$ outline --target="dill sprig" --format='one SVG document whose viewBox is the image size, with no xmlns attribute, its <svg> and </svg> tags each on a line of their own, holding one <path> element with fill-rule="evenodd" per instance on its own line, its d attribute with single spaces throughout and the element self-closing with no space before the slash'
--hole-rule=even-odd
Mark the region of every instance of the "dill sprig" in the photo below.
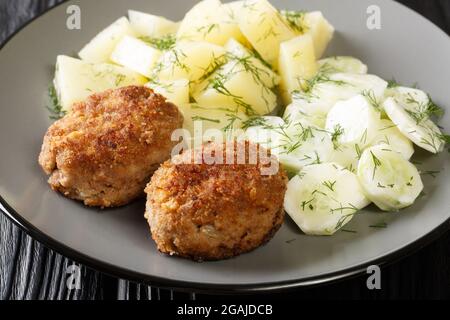
<svg viewBox="0 0 450 320">
<path fill-rule="evenodd" d="M 333 143 L 335 151 L 336 150 L 338 150 L 340 145 L 339 144 L 339 140 L 340 138 L 345 132 L 344 128 L 340 127 L 342 126 L 338 124 L 334 127 L 332 134 L 331 132 L 331 139 Z"/>
<path fill-rule="evenodd" d="M 432 177 L 432 178 L 436 178 L 439 173 L 440 175 L 441 171 L 433 170 L 429 170 L 427 171 L 421 172 L 421 175 L 428 175 Z"/>
<path fill-rule="evenodd" d="M 431 119 L 434 117 L 439 118 L 443 116 L 444 110 L 440 107 L 434 103 L 434 102 L 429 95 L 427 104 L 422 102 L 417 101 L 410 92 L 407 96 L 406 101 L 409 105 L 413 106 L 413 110 L 405 109 L 406 112 L 415 120 L 418 125 L 422 123 L 427 120 Z"/>
<path fill-rule="evenodd" d="M 175 46 L 176 42 L 176 38 L 174 34 L 170 34 L 159 38 L 154 38 L 146 36 L 140 37 L 139 39 L 149 44 L 153 47 L 157 49 L 162 51 L 166 51 L 171 49 Z"/>
<path fill-rule="evenodd" d="M 49 111 L 51 113 L 50 118 L 51 119 L 56 120 L 60 119 L 66 115 L 66 111 L 64 111 L 59 101 L 58 95 L 55 87 L 53 83 L 49 85 L 48 90 L 48 95 L 49 99 L 48 104 L 46 107 Z"/>
<path fill-rule="evenodd" d="M 295 90 L 292 92 L 293 100 L 298 99 L 305 100 L 309 102 L 314 98 L 318 97 L 314 95 L 313 90 L 318 84 L 323 83 L 332 83 L 338 86 L 342 86 L 348 84 L 344 81 L 340 80 L 335 80 L 331 79 L 329 75 L 323 72 L 318 72 L 313 78 L 309 79 L 298 79 L 302 90 Z"/>
<path fill-rule="evenodd" d="M 381 162 L 372 151 L 370 151 L 372 157 L 373 165 L 374 163 L 373 176 L 373 180 L 375 179 L 375 175 L 378 168 L 379 167 L 383 164 Z"/>
<path fill-rule="evenodd" d="M 334 189 L 337 182 L 338 181 L 325 181 L 321 184 L 333 192 L 336 190 Z"/>
<path fill-rule="evenodd" d="M 393 79 L 392 79 L 388 81 L 388 85 L 387 88 L 395 88 L 400 86 L 400 85 L 395 79 L 394 77 Z"/>
<path fill-rule="evenodd" d="M 242 123 L 242 129 L 247 129 L 251 127 L 262 127 L 265 129 L 270 129 L 268 128 L 269 126 L 265 118 L 261 116 L 254 116 L 249 118 Z"/>
<path fill-rule="evenodd" d="M 283 10 L 279 12 L 281 15 L 290 27 L 293 30 L 298 32 L 302 34 L 308 31 L 308 27 L 305 20 L 305 11 L 304 11 Z"/>
<path fill-rule="evenodd" d="M 203 33 L 204 38 L 205 37 L 211 33 L 212 33 L 213 30 L 218 29 L 219 32 L 220 30 L 220 25 L 216 23 L 213 23 L 209 25 L 200 26 L 202 27 L 197 28 L 197 32 L 202 33 Z"/>
<path fill-rule="evenodd" d="M 191 119 L 194 121 L 203 121 L 215 123 L 219 123 L 222 122 L 218 119 L 214 119 L 200 116 L 193 116 Z"/>
<path fill-rule="evenodd" d="M 371 228 L 387 228 L 388 226 L 389 225 L 385 222 L 384 221 L 377 223 L 373 225 L 368 226 Z"/>
<path fill-rule="evenodd" d="M 381 111 L 382 110 L 381 105 L 376 96 L 373 90 L 364 90 L 362 93 L 362 94 L 373 107 L 379 111 Z"/>
</svg>

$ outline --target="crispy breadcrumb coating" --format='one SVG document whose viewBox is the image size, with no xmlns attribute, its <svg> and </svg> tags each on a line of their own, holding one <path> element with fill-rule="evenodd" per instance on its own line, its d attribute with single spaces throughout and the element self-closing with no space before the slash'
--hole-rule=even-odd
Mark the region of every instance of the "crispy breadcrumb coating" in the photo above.
<svg viewBox="0 0 450 320">
<path fill-rule="evenodd" d="M 269 241 L 281 226 L 284 218 L 283 202 L 288 180 L 281 166 L 274 175 L 261 175 L 262 162 L 254 164 L 225 164 L 194 164 L 189 157 L 215 150 L 224 150 L 224 146 L 211 143 L 200 149 L 187 151 L 162 165 L 155 173 L 146 189 L 147 197 L 146 217 L 150 225 L 152 236 L 161 252 L 199 261 L 225 259 L 250 251 Z M 247 142 L 239 142 L 240 146 L 245 143 L 246 151 L 251 144 Z M 238 143 L 234 143 L 235 152 Z"/>
<path fill-rule="evenodd" d="M 53 124 L 46 133 L 38 161 L 46 173 L 50 175 L 49 182 L 52 188 L 70 198 L 82 201 L 88 206 L 111 207 L 124 205 L 142 195 L 146 184 L 159 165 L 169 158 L 174 144 L 171 140 L 172 132 L 182 126 L 183 118 L 177 107 L 167 102 L 164 97 L 143 86 L 130 86 L 91 95 L 86 101 L 74 104 L 71 111 L 63 118 Z"/>
</svg>

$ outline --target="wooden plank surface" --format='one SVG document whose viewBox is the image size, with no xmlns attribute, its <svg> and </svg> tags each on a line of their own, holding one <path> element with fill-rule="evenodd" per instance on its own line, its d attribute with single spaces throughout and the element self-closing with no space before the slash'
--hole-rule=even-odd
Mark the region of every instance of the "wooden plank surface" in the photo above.
<svg viewBox="0 0 450 320">
<path fill-rule="evenodd" d="M 48 249 L 28 236 L 9 221 L 4 215 L 0 213 L 0 300 L 7 299 L 121 299 L 127 300 L 143 299 L 187 299 L 208 300 L 218 297 L 173 292 L 168 290 L 161 290 L 144 285 L 121 280 L 81 266 L 81 288 L 77 290 L 69 290 L 66 284 L 68 275 L 66 271 L 74 262 Z M 294 298 L 362 298 L 366 299 L 411 298 L 450 298 L 450 231 L 438 240 L 414 254 L 382 269 L 382 291 L 369 291 L 366 287 L 366 276 L 361 276 L 334 284 L 305 290 L 299 290 L 289 295 Z M 0 43 L 27 21 L 62 0 L 0 0 Z M 450 0 L 402 0 L 403 3 L 423 14 L 447 32 L 450 33 Z M 280 298 L 280 295 L 273 294 L 265 296 L 269 298 Z M 219 297 L 224 300 L 228 297 Z"/>
</svg>

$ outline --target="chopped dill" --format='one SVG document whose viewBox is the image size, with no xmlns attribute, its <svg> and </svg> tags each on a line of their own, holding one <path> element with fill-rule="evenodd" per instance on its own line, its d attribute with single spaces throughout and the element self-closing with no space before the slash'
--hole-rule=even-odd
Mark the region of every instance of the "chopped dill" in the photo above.
<svg viewBox="0 0 450 320">
<path fill-rule="evenodd" d="M 157 49 L 162 51 L 166 51 L 171 49 L 175 46 L 176 42 L 176 38 L 174 34 L 170 34 L 159 38 L 154 38 L 146 36 L 140 37 L 139 39 L 149 44 L 153 47 Z"/>
<path fill-rule="evenodd" d="M 373 90 L 364 90 L 362 93 L 362 94 L 372 106 L 376 109 L 380 111 L 382 109 L 380 103 L 377 99 Z"/>
<path fill-rule="evenodd" d="M 207 25 L 202 26 L 197 29 L 198 32 L 203 33 L 203 36 L 206 36 L 210 34 L 213 30 L 218 29 L 218 32 L 220 28 L 219 24 L 215 23 L 211 23 L 213 24 Z"/>
<path fill-rule="evenodd" d="M 298 32 L 302 34 L 308 31 L 308 26 L 306 25 L 305 16 L 305 12 L 303 11 L 299 11 L 283 10 L 279 12 L 291 29 Z"/>
<path fill-rule="evenodd" d="M 386 88 L 395 88 L 400 86 L 400 85 L 394 78 L 388 81 L 388 87 Z"/>
<path fill-rule="evenodd" d="M 428 171 L 421 172 L 421 175 L 427 175 L 433 177 L 431 178 L 436 178 L 439 173 L 440 175 L 441 171 L 434 170 L 430 170 Z"/>
<path fill-rule="evenodd" d="M 115 77 L 115 85 L 116 87 L 120 86 L 120 85 L 126 78 L 127 77 L 123 74 L 116 74 Z"/>
<path fill-rule="evenodd" d="M 220 123 L 220 120 L 218 119 L 214 119 L 198 116 L 193 116 L 192 119 L 194 121 L 204 121 L 216 123 Z"/>
<path fill-rule="evenodd" d="M 381 162 L 375 155 L 371 150 L 370 152 L 372 157 L 373 165 L 374 163 L 373 178 L 372 178 L 374 181 L 375 177 L 376 171 L 382 164 Z"/>
<path fill-rule="evenodd" d="M 325 181 L 321 184 L 333 192 L 336 190 L 334 189 L 337 182 L 337 181 Z"/>
<path fill-rule="evenodd" d="M 51 113 L 50 118 L 51 119 L 56 120 L 60 119 L 65 116 L 66 112 L 63 109 L 59 101 L 58 95 L 55 87 L 53 83 L 49 85 L 48 90 L 48 95 L 49 99 L 48 104 L 46 107 L 49 111 Z"/>
<path fill-rule="evenodd" d="M 337 124 L 334 128 L 332 133 L 331 134 L 331 138 L 334 145 L 334 149 L 336 150 L 339 149 L 339 140 L 340 138 L 345 132 L 341 125 Z"/>
<path fill-rule="evenodd" d="M 377 223 L 373 225 L 368 226 L 371 228 L 387 228 L 388 226 L 389 225 L 385 222 L 384 221 Z"/>
<path fill-rule="evenodd" d="M 301 206 L 304 212 L 307 205 L 310 210 L 314 210 L 314 208 L 311 203 L 316 199 L 314 198 L 311 199 L 307 201 L 302 201 Z"/>
<path fill-rule="evenodd" d="M 247 129 L 251 127 L 255 127 L 260 126 L 266 128 L 268 128 L 268 125 L 264 117 L 260 116 L 253 116 L 255 117 L 251 117 L 244 121 L 242 125 L 242 129 Z"/>
</svg>

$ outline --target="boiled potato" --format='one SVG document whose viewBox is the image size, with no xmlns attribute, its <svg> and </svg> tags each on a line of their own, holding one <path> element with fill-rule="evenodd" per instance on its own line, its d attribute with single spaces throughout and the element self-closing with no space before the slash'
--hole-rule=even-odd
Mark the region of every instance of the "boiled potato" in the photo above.
<svg viewBox="0 0 450 320">
<path fill-rule="evenodd" d="M 147 77 L 151 77 L 153 68 L 157 61 L 161 55 L 160 51 L 150 46 L 143 41 L 126 35 L 119 43 L 114 50 L 111 56 L 111 60 L 115 63 L 126 67 Z"/>
<path fill-rule="evenodd" d="M 187 104 L 189 103 L 189 80 L 185 79 L 178 79 L 180 80 L 169 81 L 152 81 L 145 85 L 151 88 L 156 92 L 166 97 L 168 101 L 173 102 L 176 106 Z"/>
<path fill-rule="evenodd" d="M 228 108 L 211 105 L 207 107 L 203 107 L 197 104 L 186 104 L 184 105 L 180 105 L 179 107 L 184 117 L 184 123 L 183 128 L 189 131 L 192 139 L 196 136 L 197 141 L 200 137 L 202 141 L 212 140 L 208 133 L 217 133 L 224 139 L 239 136 L 242 123 L 249 118 L 241 111 L 235 108 Z M 215 131 L 206 132 L 211 129 L 215 129 Z"/>
<path fill-rule="evenodd" d="M 317 72 L 318 68 L 314 51 L 314 46 L 312 38 L 308 33 L 285 42 L 281 43 L 280 47 L 279 66 L 279 70 L 281 77 L 281 87 L 284 103 L 287 105 L 292 102 L 291 93 L 295 90 L 299 89 L 302 81 L 311 79 Z"/>
<path fill-rule="evenodd" d="M 212 72 L 215 67 L 223 61 L 226 53 L 225 49 L 223 47 L 207 42 L 180 42 L 172 49 L 164 53 L 156 65 L 154 71 L 154 76 L 162 80 L 188 79 L 193 82 L 197 81 L 207 74 Z"/>
<path fill-rule="evenodd" d="M 133 36 L 134 34 L 133 30 L 127 18 L 123 17 L 116 21 L 111 25 L 102 31 L 87 44 L 79 53 L 79 57 L 83 60 L 93 63 L 97 63 L 110 62 L 110 58 L 111 54 L 116 46 L 124 36 L 128 35 Z"/>
<path fill-rule="evenodd" d="M 245 39 L 240 30 L 232 15 L 230 17 L 230 7 L 224 7 L 219 0 L 203 0 L 193 7 L 186 15 L 181 24 L 176 37 L 181 40 L 196 41 L 205 41 L 220 45 L 224 45 L 230 38 L 234 38 L 245 43 Z"/>
<path fill-rule="evenodd" d="M 247 66 L 247 69 L 251 69 L 255 71 L 255 76 L 259 77 L 262 83 L 266 86 L 270 88 L 274 87 L 280 83 L 280 76 L 267 66 L 259 59 L 248 49 L 246 48 L 240 43 L 234 39 L 230 39 L 226 44 L 225 48 L 230 55 L 231 53 L 231 58 L 235 58 L 238 59 Z"/>
<path fill-rule="evenodd" d="M 148 37 L 157 38 L 176 33 L 179 26 L 178 24 L 163 17 L 153 15 L 133 10 L 129 10 L 128 14 L 131 26 L 137 35 L 141 37 Z"/>
<path fill-rule="evenodd" d="M 101 92 L 105 90 L 131 85 L 141 85 L 145 83 L 146 79 L 138 74 L 126 68 L 110 64 L 93 64 L 77 59 L 60 55 L 57 59 L 55 79 L 55 87 L 61 105 L 64 111 L 69 111 L 73 103 L 84 100 L 85 98 L 94 93 Z"/>
<path fill-rule="evenodd" d="M 322 57 L 329 43 L 333 37 L 335 29 L 324 17 L 321 11 L 315 11 L 306 13 L 304 19 L 306 26 L 306 32 L 312 36 L 314 43 L 316 58 L 318 59 Z"/>
<path fill-rule="evenodd" d="M 236 16 L 240 28 L 243 34 L 262 57 L 265 60 L 274 67 L 277 68 L 280 43 L 294 38 L 296 34 L 285 22 L 278 11 L 266 0 L 246 0 L 243 4 L 241 9 Z"/>
<path fill-rule="evenodd" d="M 274 110 L 277 102 L 277 98 L 275 94 L 255 77 L 251 71 L 246 70 L 246 68 L 236 60 L 232 60 L 223 66 L 208 79 L 199 85 L 193 94 L 195 101 L 201 106 L 206 107 L 214 105 L 227 108 L 231 107 L 239 107 L 241 111 L 245 112 L 250 115 L 263 115 L 268 114 Z"/>
<path fill-rule="evenodd" d="M 236 24 L 239 31 L 235 37 L 232 37 L 244 45 L 248 48 L 252 48 L 251 44 L 242 33 L 239 27 L 237 19 L 237 15 L 238 15 L 245 1 L 243 0 L 239 0 L 241 1 L 235 1 L 223 4 L 223 7 L 228 16 L 228 18 L 232 23 Z"/>
</svg>

